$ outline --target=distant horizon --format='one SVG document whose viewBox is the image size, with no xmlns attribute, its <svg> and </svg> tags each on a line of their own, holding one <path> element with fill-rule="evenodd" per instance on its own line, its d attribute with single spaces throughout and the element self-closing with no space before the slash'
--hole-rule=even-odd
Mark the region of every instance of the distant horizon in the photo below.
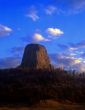
<svg viewBox="0 0 85 110">
<path fill-rule="evenodd" d="M 6 0 L 0 0 L 0 52 L 0 69 L 3 68 L 10 68 L 15 67 L 20 64 L 23 55 L 24 49 L 27 44 L 36 43 L 43 45 L 46 47 L 48 53 L 52 63 L 53 64 L 60 67 L 67 68 L 71 68 L 71 70 L 75 70 L 83 72 L 85 72 L 85 22 L 84 24 L 85 16 L 85 0 L 42 0 L 44 1 L 39 0 L 35 1 L 27 0 L 16 0 L 12 1 Z"/>
</svg>

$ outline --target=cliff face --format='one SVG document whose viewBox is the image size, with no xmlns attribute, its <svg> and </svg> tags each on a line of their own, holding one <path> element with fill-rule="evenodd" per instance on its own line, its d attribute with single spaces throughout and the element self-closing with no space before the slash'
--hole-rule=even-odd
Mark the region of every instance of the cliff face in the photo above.
<svg viewBox="0 0 85 110">
<path fill-rule="evenodd" d="M 45 47 L 41 45 L 37 44 L 30 44 L 26 46 L 23 57 L 21 64 L 21 67 L 26 68 L 28 68 L 33 69 L 31 68 L 38 69 L 46 69 L 50 68 L 50 61 Z"/>
</svg>

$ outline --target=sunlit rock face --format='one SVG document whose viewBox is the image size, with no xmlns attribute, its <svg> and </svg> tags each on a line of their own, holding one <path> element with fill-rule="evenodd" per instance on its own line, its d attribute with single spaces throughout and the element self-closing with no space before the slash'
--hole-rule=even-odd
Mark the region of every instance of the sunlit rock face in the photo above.
<svg viewBox="0 0 85 110">
<path fill-rule="evenodd" d="M 33 69 L 31 68 L 36 69 L 47 69 L 51 67 L 49 58 L 47 52 L 46 48 L 43 46 L 39 44 L 30 44 L 26 46 L 23 57 L 21 64 L 21 67 L 26 68 Z"/>
</svg>

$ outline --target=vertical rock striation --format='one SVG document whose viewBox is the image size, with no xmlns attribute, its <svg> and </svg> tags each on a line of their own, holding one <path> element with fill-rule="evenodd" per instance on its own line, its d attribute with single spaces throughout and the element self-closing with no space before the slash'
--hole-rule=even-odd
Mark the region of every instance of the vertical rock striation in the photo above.
<svg viewBox="0 0 85 110">
<path fill-rule="evenodd" d="M 30 44 L 26 46 L 23 57 L 21 64 L 21 67 L 26 68 L 28 68 L 33 69 L 31 68 L 36 69 L 49 69 L 51 65 L 50 62 L 47 52 L 46 48 L 43 46 L 39 44 Z"/>
</svg>

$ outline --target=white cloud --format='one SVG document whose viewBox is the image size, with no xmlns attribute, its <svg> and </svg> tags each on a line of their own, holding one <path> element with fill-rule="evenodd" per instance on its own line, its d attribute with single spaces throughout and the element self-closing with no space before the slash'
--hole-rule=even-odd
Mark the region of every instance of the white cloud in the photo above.
<svg viewBox="0 0 85 110">
<path fill-rule="evenodd" d="M 3 37 L 1 36 L 6 36 L 10 34 L 12 31 L 12 29 L 6 26 L 0 24 L 0 36 Z"/>
<path fill-rule="evenodd" d="M 53 5 L 51 4 L 55 5 L 55 6 L 57 10 L 56 9 L 57 14 L 69 15 L 76 14 L 81 13 L 79 12 L 85 11 L 85 0 L 52 0 L 52 3 L 49 4 Z M 46 10 L 49 15 L 51 12 L 50 13 L 49 8 L 46 9 Z M 49 3 L 49 0 L 48 1 Z"/>
<path fill-rule="evenodd" d="M 51 15 L 56 12 L 56 7 L 51 5 L 49 6 L 45 9 L 46 14 Z"/>
<path fill-rule="evenodd" d="M 35 7 L 33 5 L 29 10 L 26 16 L 30 18 L 34 21 L 37 21 L 39 18 L 38 14 L 37 16 L 37 11 Z"/>
<path fill-rule="evenodd" d="M 55 37 L 59 36 L 64 34 L 64 32 L 57 28 L 48 28 L 47 31 L 48 34 Z"/>
<path fill-rule="evenodd" d="M 78 49 L 78 48 L 69 47 L 68 50 L 70 51 L 74 51 Z"/>
<path fill-rule="evenodd" d="M 78 10 L 85 9 L 85 0 L 73 0 L 72 3 L 72 8 L 76 10 Z"/>
<path fill-rule="evenodd" d="M 49 41 L 49 39 L 44 38 L 41 34 L 37 33 L 35 33 L 33 37 L 34 41 L 39 41 L 37 42 L 42 41 Z"/>
<path fill-rule="evenodd" d="M 49 34 L 46 35 L 49 37 L 46 38 L 42 36 L 39 32 L 34 33 L 33 38 L 33 39 L 34 42 L 39 41 L 37 42 L 42 41 L 51 41 L 53 36 L 55 36 L 56 39 L 56 36 L 59 36 L 63 34 L 63 31 L 59 30 L 61 29 L 53 28 L 49 28 L 45 31 Z"/>
</svg>

